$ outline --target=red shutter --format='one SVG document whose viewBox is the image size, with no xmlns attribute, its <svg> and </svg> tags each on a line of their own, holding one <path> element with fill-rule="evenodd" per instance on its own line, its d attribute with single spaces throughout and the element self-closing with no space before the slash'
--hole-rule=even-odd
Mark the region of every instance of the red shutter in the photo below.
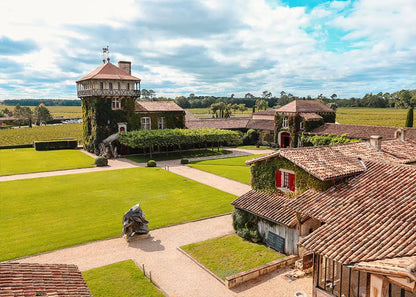
<svg viewBox="0 0 416 297">
<path fill-rule="evenodd" d="M 289 174 L 289 190 L 294 192 L 295 190 L 295 175 L 293 174 Z"/>
<path fill-rule="evenodd" d="M 280 188 L 281 186 L 281 178 L 282 172 L 280 171 L 276 171 L 276 187 Z"/>
</svg>

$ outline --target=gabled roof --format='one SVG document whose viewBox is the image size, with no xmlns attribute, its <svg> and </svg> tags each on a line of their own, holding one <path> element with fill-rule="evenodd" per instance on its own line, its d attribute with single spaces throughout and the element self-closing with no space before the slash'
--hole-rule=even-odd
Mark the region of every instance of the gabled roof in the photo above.
<svg viewBox="0 0 416 297">
<path fill-rule="evenodd" d="M 64 296 L 92 296 L 79 270 L 76 265 L 56 264 L 44 264 L 16 263 L 11 262 L 7 263 L 0 263 L 0 296 Z"/>
<path fill-rule="evenodd" d="M 248 165 L 263 161 L 277 157 L 282 157 L 287 159 L 310 174 L 323 181 L 332 179 L 336 179 L 357 174 L 365 170 L 359 159 L 371 161 L 388 162 L 398 164 L 403 164 L 416 162 L 416 142 L 409 140 L 405 141 L 397 140 L 392 140 L 388 141 L 382 141 L 381 151 L 379 151 L 367 142 L 359 142 L 332 146 L 310 147 L 281 149 L 271 154 L 246 161 Z"/>
<path fill-rule="evenodd" d="M 140 82 L 141 80 L 138 78 L 130 75 L 126 72 L 113 64 L 109 62 L 101 65 L 87 75 L 78 80 L 77 79 L 77 83 L 82 81 L 89 80 L 98 80 L 102 79 L 119 80 L 124 80 Z"/>
<path fill-rule="evenodd" d="M 312 100 L 295 100 L 277 109 L 277 112 L 286 112 L 291 113 L 302 112 L 306 113 L 327 112 L 332 112 L 334 113 L 335 111 L 324 104 L 318 101 Z"/>
<path fill-rule="evenodd" d="M 345 134 L 347 137 L 351 138 L 370 139 L 370 136 L 375 135 L 381 136 L 385 140 L 391 139 L 395 139 L 395 133 L 400 127 L 381 126 L 363 125 L 350 125 L 344 124 L 324 123 L 324 125 L 318 127 L 309 133 L 319 135 L 341 135 Z M 406 138 L 412 139 L 416 141 L 416 128 L 406 128 Z"/>
<path fill-rule="evenodd" d="M 286 225 L 286 226 L 293 227 L 295 226 L 297 222 L 295 212 L 284 207 L 285 204 L 291 201 L 291 198 L 283 194 L 279 193 L 269 193 L 251 190 L 238 198 L 231 203 L 236 208 L 244 210 L 264 218 L 270 221 Z"/>
<path fill-rule="evenodd" d="M 307 113 L 300 113 L 299 115 L 307 121 L 321 120 L 323 119 L 322 116 L 319 115 L 315 113 L 310 113 L 311 112 Z"/>
<path fill-rule="evenodd" d="M 275 126 L 274 125 L 274 120 L 256 119 L 250 119 L 247 125 L 247 128 L 250 129 L 265 130 L 274 131 Z"/>
<path fill-rule="evenodd" d="M 258 111 L 254 113 L 252 114 L 254 115 L 275 115 L 275 114 L 277 111 L 277 109 L 270 109 L 262 111 Z"/>
<path fill-rule="evenodd" d="M 366 171 L 344 184 L 333 187 L 323 192 L 308 190 L 286 205 L 289 209 L 298 211 L 304 215 L 327 222 L 301 241 L 302 245 L 309 250 L 314 251 L 344 264 L 373 261 L 390 258 L 416 256 L 416 168 L 412 166 L 397 165 L 375 162 L 365 162 Z"/>
<path fill-rule="evenodd" d="M 186 121 L 186 128 L 190 129 L 207 128 L 230 129 L 245 129 L 250 119 L 248 118 L 229 118 L 219 119 L 216 118 L 212 119 L 203 119 Z"/>
<path fill-rule="evenodd" d="M 174 102 L 172 101 L 136 101 L 136 107 L 135 111 L 138 112 L 154 112 L 173 111 L 180 111 L 184 112 L 184 110 Z"/>
</svg>

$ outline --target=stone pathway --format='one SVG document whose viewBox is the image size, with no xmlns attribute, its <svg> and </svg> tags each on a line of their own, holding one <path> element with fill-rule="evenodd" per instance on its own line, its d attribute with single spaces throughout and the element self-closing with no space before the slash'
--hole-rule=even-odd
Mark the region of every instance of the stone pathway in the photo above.
<svg viewBox="0 0 416 297">
<path fill-rule="evenodd" d="M 267 296 L 293 297 L 295 292 L 304 291 L 310 296 L 312 284 L 311 278 L 305 278 L 293 281 L 284 278 L 282 272 L 269 274 L 258 280 L 255 280 L 231 290 L 228 289 L 221 283 L 183 254 L 177 250 L 177 247 L 232 233 L 231 215 L 217 217 L 154 230 L 150 232 L 150 238 L 128 243 L 122 238 L 117 238 L 99 241 L 72 247 L 38 255 L 19 259 L 19 262 L 36 263 L 52 263 L 75 264 L 83 271 L 125 260 L 132 259 L 140 266 L 144 264 L 146 272 L 150 272 L 155 283 L 171 296 L 183 297 L 198 296 L 204 297 L 253 296 Z"/>
</svg>

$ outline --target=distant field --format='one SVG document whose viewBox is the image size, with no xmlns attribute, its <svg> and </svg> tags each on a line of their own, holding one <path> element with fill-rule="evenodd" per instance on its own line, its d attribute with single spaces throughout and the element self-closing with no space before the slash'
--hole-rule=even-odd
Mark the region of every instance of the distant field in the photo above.
<svg viewBox="0 0 416 297">
<path fill-rule="evenodd" d="M 377 108 L 338 108 L 337 111 L 336 121 L 342 124 L 368 125 L 387 126 L 392 126 L 403 127 L 405 123 L 407 113 L 407 109 L 399 109 Z"/>
<path fill-rule="evenodd" d="M 51 113 L 51 114 L 54 118 L 59 117 L 82 117 L 82 115 L 81 106 L 46 106 Z M 0 105 L 0 109 L 4 109 L 7 108 L 10 110 L 14 110 L 14 106 L 10 106 Z M 36 106 L 31 106 L 29 107 L 33 110 Z"/>
<path fill-rule="evenodd" d="M 36 140 L 47 140 L 63 138 L 74 138 L 81 142 L 82 138 L 82 124 L 64 124 L 62 125 L 52 125 L 35 127 L 31 128 L 25 127 L 20 128 L 4 129 L 0 129 L 0 146 L 20 145 L 25 144 L 32 144 Z"/>
</svg>

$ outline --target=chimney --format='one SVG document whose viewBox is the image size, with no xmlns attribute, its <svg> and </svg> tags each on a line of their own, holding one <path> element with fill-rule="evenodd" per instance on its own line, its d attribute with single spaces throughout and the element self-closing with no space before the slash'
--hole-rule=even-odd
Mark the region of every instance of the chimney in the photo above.
<svg viewBox="0 0 416 297">
<path fill-rule="evenodd" d="M 131 62 L 129 61 L 119 61 L 118 63 L 118 67 L 130 75 L 131 75 Z"/>
<path fill-rule="evenodd" d="M 399 129 L 395 131 L 395 137 L 396 139 L 400 139 L 401 141 L 405 141 L 406 137 L 406 129 L 400 128 Z"/>
<path fill-rule="evenodd" d="M 371 136 L 370 137 L 370 145 L 375 148 L 379 151 L 381 151 L 381 145 L 382 137 L 380 136 L 373 135 Z"/>
</svg>

